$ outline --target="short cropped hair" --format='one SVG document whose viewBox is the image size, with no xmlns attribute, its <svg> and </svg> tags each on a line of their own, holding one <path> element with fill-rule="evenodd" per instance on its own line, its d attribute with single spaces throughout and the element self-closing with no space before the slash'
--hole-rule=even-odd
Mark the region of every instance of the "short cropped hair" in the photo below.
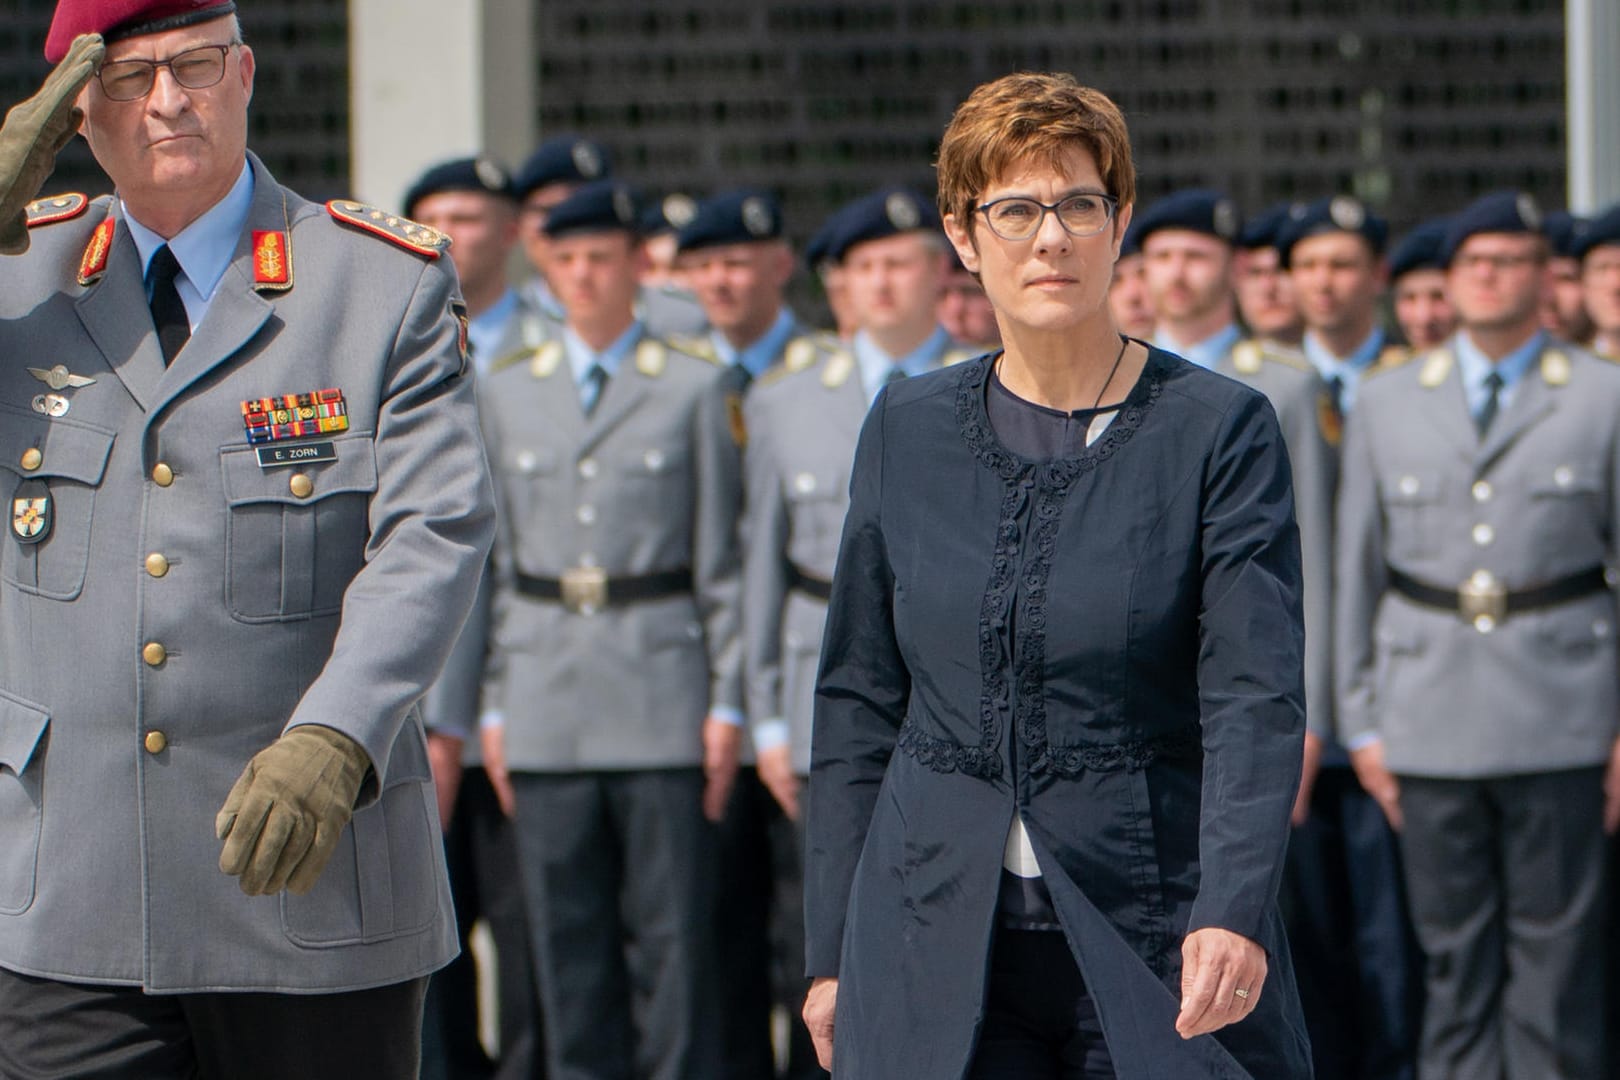
<svg viewBox="0 0 1620 1080">
<path fill-rule="evenodd" d="M 1087 150 L 1095 161 L 1107 194 L 1114 196 L 1122 206 L 1135 203 L 1135 172 L 1125 120 L 1117 105 L 1101 91 L 1079 85 L 1068 73 L 1013 73 L 978 87 L 957 109 L 943 136 L 936 164 L 939 210 L 972 232 L 975 203 L 988 186 L 1015 165 L 1034 158 L 1058 168 L 1065 153 L 1076 147 Z"/>
</svg>

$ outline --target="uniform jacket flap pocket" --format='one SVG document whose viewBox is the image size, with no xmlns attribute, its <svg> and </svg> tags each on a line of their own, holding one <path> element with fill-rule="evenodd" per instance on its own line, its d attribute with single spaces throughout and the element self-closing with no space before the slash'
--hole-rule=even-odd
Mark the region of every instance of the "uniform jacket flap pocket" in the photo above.
<svg viewBox="0 0 1620 1080">
<path fill-rule="evenodd" d="M 0 767 L 19 775 L 26 769 L 48 725 L 49 717 L 47 711 L 0 690 Z"/>
<path fill-rule="evenodd" d="M 385 773 L 380 786 L 384 790 L 405 782 L 425 782 L 431 779 L 431 773 L 426 752 L 425 738 L 416 722 L 407 721 L 390 750 L 388 761 L 384 767 Z"/>
<path fill-rule="evenodd" d="M 63 418 L 51 419 L 10 407 L 0 406 L 0 467 L 28 477 L 61 477 L 94 486 L 100 484 L 115 437 L 111 432 Z"/>
<path fill-rule="evenodd" d="M 1533 477 L 1530 484 L 1531 491 L 1538 496 L 1556 496 L 1597 493 L 1602 489 L 1601 478 L 1597 470 L 1587 465 L 1571 463 L 1557 465 Z"/>
<path fill-rule="evenodd" d="M 542 447 L 520 447 L 509 448 L 505 453 L 507 467 L 520 474 L 548 474 L 556 471 L 560 457 L 554 449 Z"/>
<path fill-rule="evenodd" d="M 228 446 L 220 451 L 226 502 L 232 506 L 268 502 L 303 505 L 340 493 L 371 493 L 377 490 L 378 476 L 374 445 L 369 435 L 330 440 L 334 456 L 327 460 L 311 460 L 292 466 L 262 467 L 256 446 Z M 302 444 L 316 447 L 320 443 Z"/>
<path fill-rule="evenodd" d="M 1437 501 L 1441 494 L 1441 481 L 1438 473 L 1431 471 L 1398 471 L 1383 478 L 1383 498 L 1389 504 L 1408 504 L 1431 503 Z"/>
</svg>

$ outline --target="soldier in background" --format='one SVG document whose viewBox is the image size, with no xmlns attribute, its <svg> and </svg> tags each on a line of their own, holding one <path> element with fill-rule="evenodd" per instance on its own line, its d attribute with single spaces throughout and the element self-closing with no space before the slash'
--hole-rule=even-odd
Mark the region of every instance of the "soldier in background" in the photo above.
<svg viewBox="0 0 1620 1080">
<path fill-rule="evenodd" d="M 736 769 L 742 731 L 738 614 L 740 461 L 717 367 L 654 338 L 634 313 L 642 262 L 636 202 L 626 185 L 606 180 L 581 187 L 551 211 L 546 223 L 551 281 L 568 314 L 564 332 L 527 359 L 495 372 L 480 398 L 502 512 L 496 543 L 496 584 L 483 698 L 486 769 L 515 815 L 551 1075 L 710 1080 L 720 1067 L 713 942 L 715 873 L 710 824 L 724 810 Z"/>
<path fill-rule="evenodd" d="M 1572 249 L 1579 263 L 1581 292 L 1585 309 L 1590 315 L 1595 331 L 1592 346 L 1597 352 L 1611 359 L 1620 360 L 1620 204 L 1616 204 L 1590 222 L 1577 236 Z"/>
<path fill-rule="evenodd" d="M 1235 239 L 1235 295 L 1241 320 L 1253 337 L 1281 347 L 1298 347 L 1305 327 L 1295 295 L 1293 280 L 1281 264 L 1277 246 L 1278 233 L 1287 222 L 1294 204 L 1285 202 L 1276 204 L 1244 222 Z"/>
<path fill-rule="evenodd" d="M 1604 1076 L 1606 833 L 1620 824 L 1620 667 L 1616 630 L 1620 617 L 1603 569 L 1615 558 L 1620 469 L 1620 368 L 1550 335 L 1538 324 L 1548 249 L 1532 199 L 1509 192 L 1483 198 L 1453 218 L 1441 251 L 1461 329 L 1447 345 L 1365 381 L 1349 423 L 1338 523 L 1336 636 L 1339 730 L 1359 777 L 1398 831 L 1413 921 L 1427 959 L 1419 1070 L 1420 1077 L 1582 1078 Z"/>
<path fill-rule="evenodd" d="M 538 1011 L 514 833 L 483 767 L 477 731 L 490 583 L 486 572 L 470 617 L 442 674 L 422 702 L 462 954 L 430 980 L 424 1018 L 423 1079 L 493 1076 L 497 1080 L 524 1080 L 542 1075 Z M 468 345 L 480 381 L 504 358 L 537 348 L 547 334 L 547 320 L 506 279 L 508 259 L 518 240 L 517 202 L 509 173 L 492 159 L 483 156 L 451 160 L 430 167 L 412 184 L 404 199 L 405 212 L 450 237 L 450 254 L 468 302 Z M 478 979 L 469 935 L 479 918 L 488 924 L 495 951 L 495 1024 L 498 1062 L 491 1062 L 480 1042 Z"/>
<path fill-rule="evenodd" d="M 582 185 L 610 177 L 612 173 L 612 158 L 606 147 L 592 140 L 574 136 L 556 136 L 547 139 L 524 161 L 513 177 L 513 192 L 519 203 L 519 236 L 526 260 L 535 274 L 521 289 L 532 306 L 557 322 L 564 320 L 562 305 L 548 283 L 547 257 L 551 247 L 544 226 L 552 210 Z"/>
<path fill-rule="evenodd" d="M 1144 258 L 1141 251 L 1138 233 L 1133 220 L 1122 240 L 1120 252 L 1109 287 L 1108 301 L 1115 324 L 1126 336 L 1142 341 L 1151 341 L 1155 330 L 1155 316 L 1151 298 L 1146 281 Z"/>
<path fill-rule="evenodd" d="M 839 211 L 827 218 L 807 242 L 804 253 L 805 263 L 821 284 L 832 322 L 830 330 L 837 339 L 846 342 L 851 339 L 858 328 L 856 315 L 850 301 L 846 275 L 840 263 L 828 255 L 832 239 L 841 226 Z"/>
<path fill-rule="evenodd" d="M 776 1073 L 772 1039 L 773 1007 L 786 1007 L 790 1025 L 788 1076 L 816 1058 L 797 1012 L 802 999 L 802 934 L 793 950 L 771 931 L 783 908 L 796 921 L 803 883 L 790 826 L 755 769 L 751 747 L 746 747 L 733 792 L 718 827 L 720 874 L 716 919 L 722 1002 L 718 1020 L 725 1036 L 725 1061 L 719 1078 L 758 1080 Z M 697 206 L 675 239 L 682 275 L 690 282 L 712 328 L 708 336 L 693 346 L 724 364 L 728 411 L 740 440 L 745 440 L 743 396 L 758 377 L 780 362 L 789 343 L 805 332 L 783 300 L 795 258 L 785 238 L 781 206 L 773 194 L 742 188 L 721 193 Z M 790 970 L 791 984 L 781 976 Z"/>
<path fill-rule="evenodd" d="M 641 227 L 648 265 L 641 277 L 642 286 L 653 289 L 668 288 L 690 293 L 690 287 L 677 260 L 678 232 L 691 222 L 700 204 L 686 192 L 672 192 L 658 199 L 649 201 L 642 212 Z"/>
<path fill-rule="evenodd" d="M 1000 346 L 1000 334 L 992 308 L 976 276 L 964 268 L 953 252 L 941 294 L 937 314 L 938 320 L 954 340 L 980 345 L 986 350 Z"/>
<path fill-rule="evenodd" d="M 1389 259 L 1390 288 L 1394 317 L 1407 344 L 1414 353 L 1425 352 L 1440 345 L 1452 335 L 1456 326 L 1455 316 L 1445 289 L 1445 272 L 1440 262 L 1440 248 L 1450 220 L 1438 218 L 1421 223 L 1409 232 L 1394 246 Z"/>
<path fill-rule="evenodd" d="M 1565 210 L 1546 212 L 1541 228 L 1549 243 L 1548 282 L 1544 292 L 1541 325 L 1556 337 L 1576 344 L 1590 345 L 1596 328 L 1584 302 L 1580 259 L 1575 251 L 1575 247 L 1589 223 Z"/>
<path fill-rule="evenodd" d="M 1408 920 L 1396 841 L 1376 802 L 1361 788 L 1335 732 L 1330 693 L 1315 702 L 1329 713 L 1310 718 L 1305 765 L 1283 883 L 1289 937 L 1319 1080 L 1413 1080 L 1422 962 Z M 1407 350 L 1388 344 L 1378 314 L 1387 272 L 1382 258 L 1388 225 L 1352 196 L 1337 196 L 1294 207 L 1276 234 L 1276 248 L 1305 321 L 1302 351 L 1330 389 L 1335 429 L 1355 404 L 1359 383 L 1370 372 L 1405 362 Z"/>
</svg>

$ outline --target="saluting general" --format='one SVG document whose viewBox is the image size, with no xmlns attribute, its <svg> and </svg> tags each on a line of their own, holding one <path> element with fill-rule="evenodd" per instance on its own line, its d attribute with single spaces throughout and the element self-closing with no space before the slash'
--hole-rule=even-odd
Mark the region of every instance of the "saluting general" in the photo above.
<svg viewBox="0 0 1620 1080">
<path fill-rule="evenodd" d="M 1107 283 L 1131 215 L 1136 180 L 1124 120 L 1112 101 L 1062 75 L 1017 74 L 980 87 L 957 111 L 941 143 L 938 172 L 945 228 L 965 267 L 981 276 L 1006 350 L 884 387 L 866 418 L 852 465 L 849 507 L 831 587 L 815 705 L 808 806 L 806 928 L 811 987 L 805 1013 L 823 1060 L 841 1080 L 905 1077 L 1032 1078 L 1309 1077 L 1311 1068 L 1275 898 L 1302 753 L 1304 698 L 1300 552 L 1282 432 L 1264 395 L 1118 333 L 1107 308 Z"/>
<path fill-rule="evenodd" d="M 62 195 L 29 206 L 24 235 L 8 201 L 7 250 L 28 252 L 0 263 L 0 478 L 10 497 L 0 560 L 0 1072 L 7 1077 L 414 1077 L 425 977 L 455 954 L 455 938 L 418 701 L 442 663 L 470 603 L 491 537 L 493 508 L 464 347 L 465 311 L 438 232 L 346 200 L 313 205 L 282 186 L 244 146 L 256 64 L 227 1 L 63 0 L 46 43 L 47 60 L 67 60 L 46 88 L 36 150 L 47 159 L 78 125 L 117 188 L 110 198 Z M 39 157 L 4 164 L 37 186 Z"/>
</svg>

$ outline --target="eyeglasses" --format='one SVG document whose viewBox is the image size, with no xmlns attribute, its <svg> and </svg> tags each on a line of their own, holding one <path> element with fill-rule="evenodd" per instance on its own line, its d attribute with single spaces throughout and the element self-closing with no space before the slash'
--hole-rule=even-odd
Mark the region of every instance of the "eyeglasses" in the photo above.
<svg viewBox="0 0 1620 1080">
<path fill-rule="evenodd" d="M 209 88 L 221 82 L 224 76 L 226 55 L 237 43 L 219 45 L 207 45 L 186 50 L 166 60 L 129 59 L 104 63 L 97 75 L 103 91 L 109 100 L 125 102 L 144 99 L 153 89 L 158 68 L 168 68 L 176 83 L 183 88 L 197 90 Z"/>
<path fill-rule="evenodd" d="M 1099 234 L 1114 216 L 1118 201 L 1115 197 L 1101 194 L 1082 193 L 1069 196 L 1055 204 L 1044 204 L 1032 198 L 1011 196 L 993 200 L 975 209 L 985 215 L 986 222 L 994 234 L 1007 241 L 1022 241 L 1032 238 L 1040 229 L 1048 212 L 1054 213 L 1063 229 L 1072 236 L 1082 238 Z"/>
</svg>

